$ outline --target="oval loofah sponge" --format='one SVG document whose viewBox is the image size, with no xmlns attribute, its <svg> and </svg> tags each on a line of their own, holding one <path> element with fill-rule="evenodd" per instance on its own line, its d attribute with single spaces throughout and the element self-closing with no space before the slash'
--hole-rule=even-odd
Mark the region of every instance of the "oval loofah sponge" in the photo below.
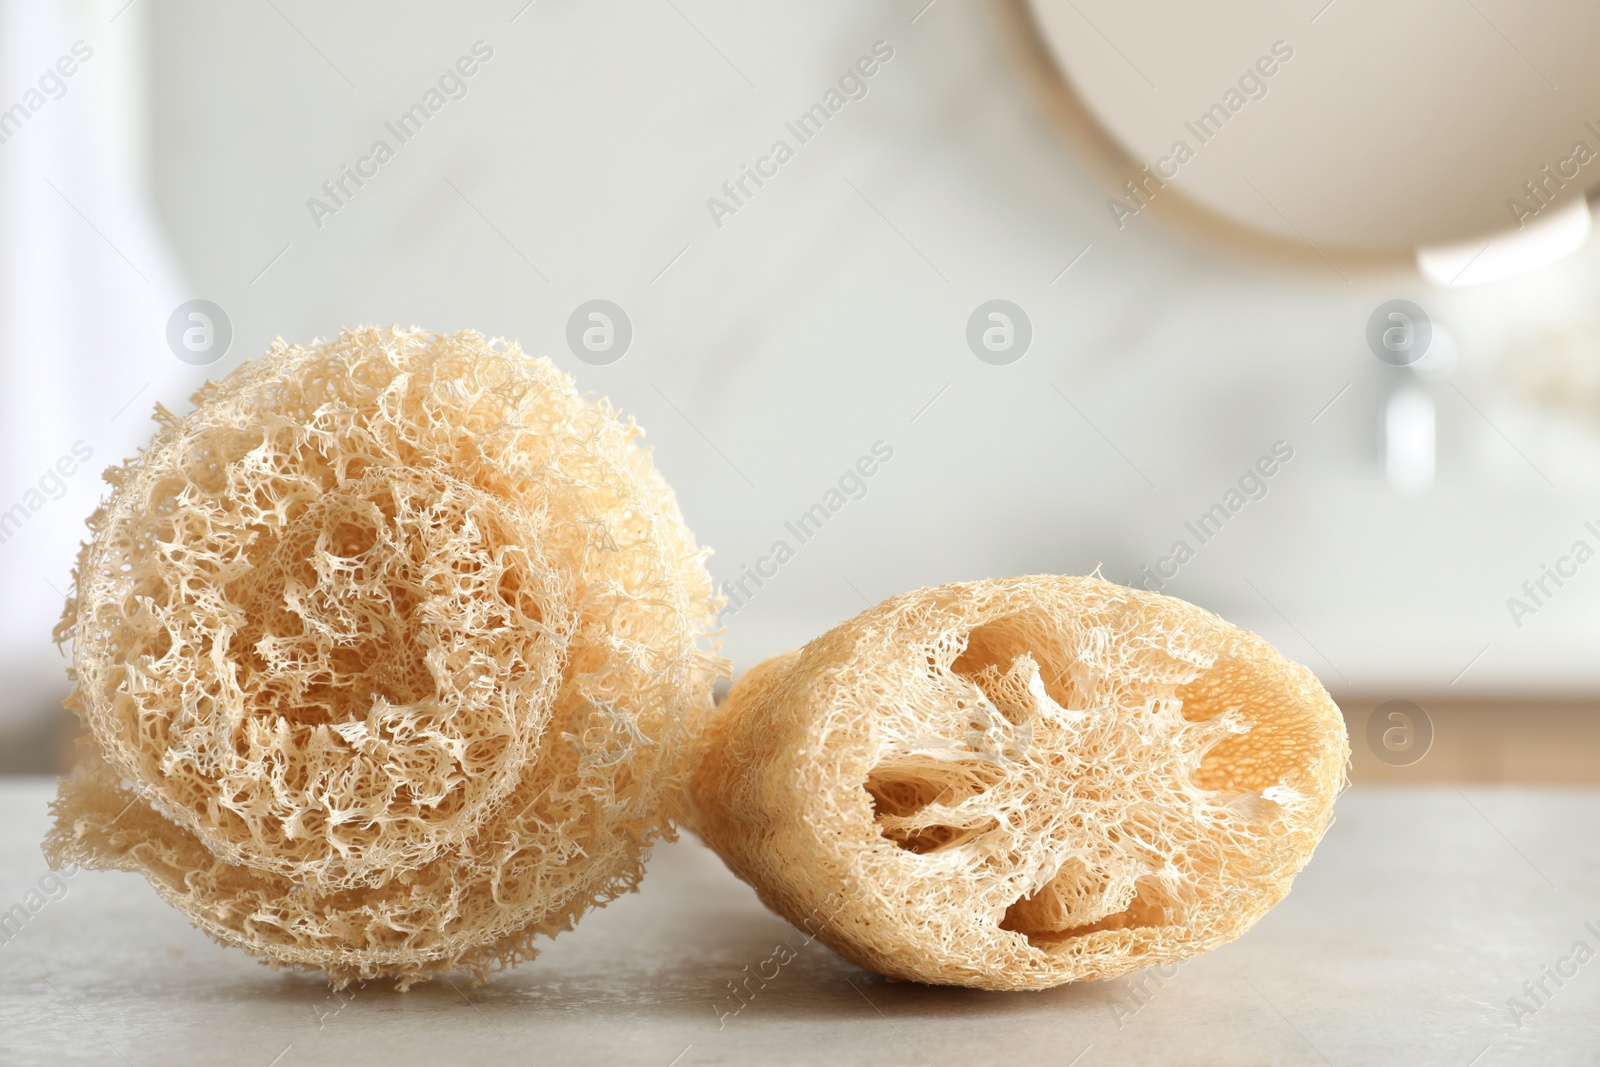
<svg viewBox="0 0 1600 1067">
<path fill-rule="evenodd" d="M 46 849 L 53 862 L 141 871 L 165 898 L 213 936 L 279 963 L 324 969 L 334 983 L 390 976 L 405 984 L 452 969 L 484 973 L 533 955 L 532 938 L 569 928 L 585 910 L 637 885 L 649 842 L 671 829 L 661 799 L 682 786 L 690 740 L 706 717 L 720 661 L 701 647 L 717 606 L 703 557 L 637 434 L 603 402 L 587 402 L 552 364 L 471 332 L 445 337 L 418 330 L 362 328 L 307 348 L 283 344 L 195 395 L 195 411 L 180 419 L 158 410 L 159 431 L 139 457 L 107 473 L 114 492 L 93 518 L 57 639 L 74 641 L 76 690 L 69 702 L 92 735 L 79 767 L 63 783 Z"/>
<path fill-rule="evenodd" d="M 770 906 L 859 965 L 895 978 L 993 989 L 1036 989 L 1180 960 L 1237 937 L 1283 897 L 1327 826 L 1349 753 L 1342 715 L 1313 676 L 1259 639 L 1186 602 L 1089 578 L 1037 576 L 939 586 L 892 598 L 792 652 L 755 667 L 733 687 L 707 733 L 690 788 L 695 828 Z"/>
</svg>

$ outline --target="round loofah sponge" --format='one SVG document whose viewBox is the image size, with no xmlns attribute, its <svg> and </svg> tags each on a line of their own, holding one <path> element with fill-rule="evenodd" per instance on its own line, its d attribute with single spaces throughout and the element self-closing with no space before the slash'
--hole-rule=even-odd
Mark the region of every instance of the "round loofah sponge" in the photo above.
<svg viewBox="0 0 1600 1067">
<path fill-rule="evenodd" d="M 768 905 L 862 967 L 902 979 L 994 989 L 1036 989 L 1178 961 L 1239 936 L 1283 897 L 1328 825 L 1349 753 L 1342 715 L 1312 675 L 1257 637 L 1183 601 L 1090 578 L 1034 576 L 932 587 L 892 598 L 792 652 L 758 665 L 733 687 L 707 733 L 690 788 L 693 826 Z"/>
<path fill-rule="evenodd" d="M 661 799 L 679 789 L 722 662 L 702 647 L 718 608 L 703 557 L 631 422 L 620 422 L 606 402 L 587 402 L 552 364 L 478 335 L 362 327 L 308 348 L 283 344 L 195 394 L 195 411 L 180 419 L 158 409 L 158 433 L 139 457 L 107 473 L 114 492 L 92 519 L 57 640 L 74 642 L 74 708 L 93 742 L 62 787 L 45 850 L 53 862 L 138 871 L 203 930 L 275 963 L 323 969 L 334 983 L 391 976 L 404 985 L 455 968 L 482 975 L 533 955 L 533 937 L 568 929 L 585 910 L 637 885 L 650 841 L 671 831 Z"/>
</svg>

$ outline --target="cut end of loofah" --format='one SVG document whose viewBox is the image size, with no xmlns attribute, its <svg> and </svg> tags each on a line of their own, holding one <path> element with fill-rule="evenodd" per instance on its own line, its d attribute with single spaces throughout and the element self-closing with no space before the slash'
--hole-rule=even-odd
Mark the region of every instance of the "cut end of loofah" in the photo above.
<svg viewBox="0 0 1600 1067">
<path fill-rule="evenodd" d="M 933 587 L 890 599 L 795 651 L 761 664 L 739 680 L 716 712 L 690 786 L 695 828 L 772 909 L 808 929 L 857 965 L 900 979 L 992 989 L 1038 989 L 1182 960 L 1239 936 L 1281 899 L 1326 829 L 1350 753 L 1342 716 L 1316 678 L 1257 637 L 1183 601 L 1090 578 L 1035 576 Z"/>
<path fill-rule="evenodd" d="M 708 713 L 721 662 L 702 647 L 718 608 L 703 557 L 631 422 L 621 422 L 605 401 L 587 402 L 552 364 L 478 335 L 364 327 L 307 348 L 283 344 L 195 395 L 195 411 L 180 419 L 160 410 L 157 435 L 139 457 L 107 473 L 114 492 L 92 520 L 58 638 L 74 643 L 76 689 L 70 701 L 93 741 L 62 788 L 46 850 L 54 863 L 142 871 L 165 898 L 213 936 L 280 964 L 323 969 L 336 984 L 389 976 L 404 985 L 455 968 L 482 975 L 533 954 L 532 938 L 569 928 L 585 910 L 636 886 L 650 841 L 671 831 L 660 801 L 681 787 L 688 745 Z"/>
</svg>

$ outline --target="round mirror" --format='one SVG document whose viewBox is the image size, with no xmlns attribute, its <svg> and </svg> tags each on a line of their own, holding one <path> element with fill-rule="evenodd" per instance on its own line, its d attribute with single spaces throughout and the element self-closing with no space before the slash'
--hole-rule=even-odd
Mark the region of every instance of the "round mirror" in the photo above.
<svg viewBox="0 0 1600 1067">
<path fill-rule="evenodd" d="M 1440 284 L 1490 280 L 1548 261 L 1580 245 L 1589 232 L 1588 190 L 1600 188 L 1600 67 L 1591 54 L 1600 37 L 1600 5 L 1521 0 L 1421 0 L 1397 5 L 1335 0 L 1219 4 L 1155 0 L 1131 5 L 1109 0 L 1027 0 L 1044 45 L 1084 107 L 1131 159 L 1128 178 L 1106 209 L 1120 225 L 1160 198 L 1186 199 L 1237 224 L 1322 251 L 1387 252 L 1415 250 L 1423 273 Z"/>
</svg>

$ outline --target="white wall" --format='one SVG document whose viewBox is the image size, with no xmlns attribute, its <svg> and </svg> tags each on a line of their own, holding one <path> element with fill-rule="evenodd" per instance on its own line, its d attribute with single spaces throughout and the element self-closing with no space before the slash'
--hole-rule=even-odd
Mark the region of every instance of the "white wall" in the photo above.
<svg viewBox="0 0 1600 1067">
<path fill-rule="evenodd" d="M 421 4 L 203 3 L 144 0 L 151 38 L 150 168 L 157 205 L 193 292 L 228 309 L 236 338 L 218 373 L 259 352 L 274 334 L 303 341 L 366 320 L 505 334 L 552 358 L 640 419 L 721 579 L 754 562 L 879 439 L 894 457 L 729 623 L 726 645 L 740 669 L 896 591 L 939 581 L 1033 571 L 1102 572 L 1130 582 L 1278 440 L 1295 456 L 1166 589 L 1260 631 L 1342 690 L 1396 691 L 1574 687 L 1600 682 L 1600 563 L 1517 629 L 1504 602 L 1600 515 L 1600 448 L 1588 423 L 1531 409 L 1504 385 L 1511 355 L 1554 331 L 1588 352 L 1600 253 L 1593 247 L 1534 276 L 1494 286 L 1440 293 L 1409 274 L 1375 276 L 1244 260 L 1183 235 L 1155 208 L 1118 232 L 1106 211 L 1102 174 L 1058 135 L 1008 43 L 1004 8 L 984 4 L 647 2 Z M 1362 339 L 1369 312 L 1397 295 L 1419 301 L 1455 335 L 1462 362 L 1451 382 L 1438 384 L 1439 479 L 1427 495 L 1402 499 L 1384 485 L 1376 447 L 1380 402 L 1393 380 Z M 895 53 L 850 104 L 720 228 L 705 203 L 769 145 L 879 40 Z M 319 228 L 306 200 L 388 133 L 384 128 L 481 39 L 494 53 L 453 100 Z M 621 304 L 635 326 L 631 351 L 610 367 L 579 363 L 563 340 L 568 314 L 593 297 Z M 1035 330 L 1031 351 L 1009 367 L 980 363 L 963 337 L 972 309 L 997 296 L 1023 306 Z"/>
<path fill-rule="evenodd" d="M 0 1 L 0 110 L 11 116 L 0 137 L 0 593 L 0 765 L 12 766 L 15 751 L 60 713 L 55 704 L 66 694 L 65 660 L 50 643 L 84 522 L 102 491 L 101 469 L 148 439 L 147 415 L 156 401 L 181 396 L 197 375 L 172 357 L 162 340 L 164 325 L 184 286 L 139 181 L 144 44 L 140 10 L 112 0 L 67 4 Z"/>
</svg>

